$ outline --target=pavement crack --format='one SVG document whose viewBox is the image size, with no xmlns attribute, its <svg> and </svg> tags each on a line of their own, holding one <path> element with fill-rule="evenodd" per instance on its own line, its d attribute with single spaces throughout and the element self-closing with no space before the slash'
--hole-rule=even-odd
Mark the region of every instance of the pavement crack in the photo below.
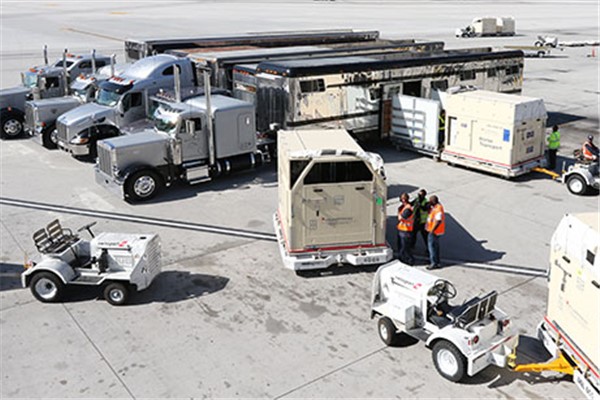
<svg viewBox="0 0 600 400">
<path fill-rule="evenodd" d="M 297 391 L 321 380 L 342 370 L 348 367 L 356 364 L 386 349 L 388 346 L 382 346 L 382 347 L 368 353 L 356 359 L 331 370 L 315 378 L 293 388 L 281 394 L 274 397 L 274 399 L 279 399 L 289 395 Z"/>
<path fill-rule="evenodd" d="M 102 352 L 99 348 L 93 341 L 74 316 L 71 311 L 67 308 L 65 304 L 61 304 L 76 325 L 91 345 L 100 356 L 105 363 L 115 376 L 122 385 L 132 399 L 136 398 L 132 392 Z"/>
</svg>

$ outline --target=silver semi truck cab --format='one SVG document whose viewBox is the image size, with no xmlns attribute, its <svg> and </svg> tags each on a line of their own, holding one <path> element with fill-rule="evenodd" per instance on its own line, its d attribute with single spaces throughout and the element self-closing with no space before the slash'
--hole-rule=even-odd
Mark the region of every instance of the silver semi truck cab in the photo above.
<svg viewBox="0 0 600 400">
<path fill-rule="evenodd" d="M 165 94 L 154 96 L 151 117 L 155 125 L 154 130 L 105 140 L 98 142 L 98 156 L 95 173 L 97 183 L 122 196 L 126 201 L 137 202 L 151 199 L 162 189 L 179 180 L 193 184 L 210 181 L 218 176 L 253 167 L 263 163 L 263 153 L 256 149 L 255 109 L 252 104 L 221 95 L 210 95 L 210 112 L 207 107 L 207 97 L 203 94 L 178 101 L 167 99 Z"/>
<path fill-rule="evenodd" d="M 57 149 L 55 130 L 56 119 L 61 115 L 81 105 L 94 101 L 100 83 L 110 78 L 115 73 L 119 74 L 123 72 L 127 65 L 118 65 L 116 66 L 105 66 L 99 69 L 95 74 L 83 75 L 78 76 L 70 85 L 70 95 L 66 96 L 37 100 L 27 101 L 25 107 L 25 131 L 37 142 L 49 149 Z"/>
<path fill-rule="evenodd" d="M 171 88 L 174 84 L 174 69 L 178 67 L 182 87 L 191 87 L 195 85 L 195 75 L 190 61 L 169 55 L 157 55 L 140 60 L 131 65 L 120 75 L 114 76 L 99 84 L 99 88 L 94 102 L 82 105 L 60 116 L 56 123 L 56 137 L 58 147 L 76 156 L 96 156 L 96 141 L 117 136 L 125 132 L 140 130 L 138 125 L 143 125 L 146 118 L 148 105 L 148 96 L 155 94 L 161 89 Z"/>
<path fill-rule="evenodd" d="M 100 67 L 109 64 L 111 58 L 89 54 L 73 54 L 65 52 L 62 58 L 51 65 L 36 66 L 30 68 L 21 74 L 22 78 L 22 85 L 0 90 L 0 136 L 5 139 L 17 138 L 24 133 L 25 110 L 27 100 L 33 100 L 60 97 L 67 95 L 69 90 L 68 83 L 81 74 L 88 74 L 92 72 L 92 57 L 95 57 L 95 66 Z M 43 57 L 47 60 L 46 52 Z"/>
</svg>

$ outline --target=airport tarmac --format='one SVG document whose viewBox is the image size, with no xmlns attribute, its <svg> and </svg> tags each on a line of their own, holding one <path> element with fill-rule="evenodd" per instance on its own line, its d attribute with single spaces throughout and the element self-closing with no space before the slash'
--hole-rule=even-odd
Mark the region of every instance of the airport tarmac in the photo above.
<svg viewBox="0 0 600 400">
<path fill-rule="evenodd" d="M 567 379 L 551 374 L 527 375 L 491 367 L 460 385 L 442 379 L 434 369 L 430 351 L 420 342 L 407 342 L 402 347 L 386 348 L 376 333 L 376 320 L 369 320 L 371 283 L 374 269 L 345 267 L 303 277 L 283 268 L 270 220 L 277 204 L 277 178 L 274 164 L 198 187 L 178 185 L 147 204 L 130 205 L 94 183 L 92 164 L 79 161 L 60 151 L 49 151 L 29 139 L 0 142 L 0 361 L 2 398 L 165 398 L 169 397 L 354 398 L 388 397 L 449 398 L 582 398 L 580 391 Z M 532 44 L 538 34 L 555 35 L 564 40 L 598 40 L 598 2 L 570 1 L 567 14 L 564 3 L 551 1 L 517 2 L 294 1 L 249 3 L 240 1 L 156 2 L 3 2 L 1 8 L 1 87 L 16 85 L 20 71 L 41 62 L 41 47 L 46 43 L 55 57 L 64 49 L 115 53 L 123 60 L 122 39 L 129 37 L 199 36 L 264 31 L 344 28 L 380 30 L 383 38 L 414 38 L 446 41 L 446 48 Z M 384 156 L 389 187 L 388 226 L 393 227 L 399 194 L 424 188 L 438 195 L 448 214 L 447 234 L 441 240 L 443 268 L 434 273 L 455 283 L 459 301 L 497 289 L 499 307 L 510 315 L 524 345 L 533 343 L 536 327 L 545 314 L 546 278 L 551 234 L 565 213 L 598 212 L 598 196 L 572 196 L 563 185 L 535 173 L 510 181 L 462 168 L 455 168 L 409 152 L 399 152 L 384 143 L 368 148 Z M 87 291 L 75 290 L 63 304 L 41 304 L 19 284 L 24 259 L 35 255 L 32 233 L 56 217 L 71 229 L 96 220 L 95 232 L 157 232 L 162 238 L 163 272 L 149 289 L 132 297 L 132 304 L 115 308 Z M 568 161 L 587 135 L 598 133 L 598 60 L 587 46 L 553 52 L 553 57 L 525 60 L 523 94 L 545 99 L 550 123 L 560 123 L 563 139 L 559 156 Z M 454 30 L 483 15 L 514 15 L 519 35 L 510 38 L 456 39 Z M 395 242 L 394 230 L 388 230 L 388 241 Z"/>
</svg>

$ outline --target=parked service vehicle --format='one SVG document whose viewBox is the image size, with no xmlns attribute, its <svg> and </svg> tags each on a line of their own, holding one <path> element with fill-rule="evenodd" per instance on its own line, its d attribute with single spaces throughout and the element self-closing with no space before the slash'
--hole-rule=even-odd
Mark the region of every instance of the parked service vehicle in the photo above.
<svg viewBox="0 0 600 400">
<path fill-rule="evenodd" d="M 98 141 L 98 157 L 95 169 L 96 181 L 129 201 L 135 202 L 151 199 L 162 189 L 179 180 L 192 184 L 207 182 L 219 176 L 254 167 L 263 163 L 265 157 L 256 144 L 255 111 L 253 104 L 222 95 L 205 95 L 211 91 L 206 85 L 208 90 L 183 90 L 182 97 L 161 93 L 152 98 L 152 119 L 154 123 L 154 130 Z"/>
<path fill-rule="evenodd" d="M 0 114 L 1 124 L 0 137 L 7 139 L 17 138 L 24 133 L 25 105 L 28 100 L 61 97 L 68 94 L 68 83 L 81 74 L 88 74 L 92 72 L 92 54 L 70 54 L 65 50 L 62 59 L 57 60 L 53 65 L 48 65 L 48 61 L 46 48 L 44 48 L 45 65 L 30 68 L 22 74 L 22 85 L 16 87 L 0 90 Z M 98 55 L 96 59 L 96 67 L 107 65 L 110 61 L 109 57 Z"/>
<path fill-rule="evenodd" d="M 596 213 L 566 214 L 562 219 L 552 237 L 548 283 L 548 291 L 547 314 L 538 327 L 538 336 L 552 357 L 547 363 L 524 364 L 513 366 L 516 372 L 533 372 L 554 371 L 572 376 L 574 382 L 587 398 L 595 400 L 600 399 L 600 260 L 598 254 L 600 239 L 600 215 Z"/>
<path fill-rule="evenodd" d="M 87 230 L 91 236 L 92 240 L 85 240 L 69 229 L 63 228 L 58 220 L 54 220 L 44 228 L 40 229 L 33 234 L 33 239 L 42 259 L 27 265 L 21 276 L 23 288 L 29 287 L 35 298 L 42 302 L 57 302 L 63 298 L 66 286 L 75 285 L 93 287 L 102 287 L 105 299 L 112 305 L 121 305 L 126 303 L 131 292 L 145 290 L 160 272 L 160 242 L 157 234 L 102 233 L 95 237 L 91 229 L 95 222 L 82 227 L 77 232 Z"/>
<path fill-rule="evenodd" d="M 128 39 L 124 42 L 126 61 L 133 62 L 149 56 L 163 53 L 169 50 L 179 49 L 243 47 L 272 47 L 305 46 L 339 43 L 375 42 L 379 37 L 379 31 L 359 31 L 347 29 L 339 29 L 337 30 L 311 30 L 299 32 L 295 31 L 270 32 L 241 34 L 236 36 L 220 37 L 174 38 L 164 38 Z"/>
<path fill-rule="evenodd" d="M 345 263 L 353 265 L 381 264 L 392 259 L 392 250 L 386 242 L 386 207 L 387 191 L 382 158 L 377 154 L 365 152 L 345 130 L 298 130 L 294 131 L 278 131 L 278 209 L 273 218 L 284 267 L 298 271 L 327 268 L 332 265 Z"/>
<path fill-rule="evenodd" d="M 596 191 L 600 190 L 600 168 L 598 162 L 585 161 L 580 150 L 575 150 L 574 155 L 575 163 L 569 166 L 562 174 L 561 179 L 563 183 L 565 183 L 569 191 L 570 192 L 577 195 L 584 195 L 594 190 Z"/>
<path fill-rule="evenodd" d="M 482 17 L 473 19 L 471 23 L 464 28 L 460 28 L 455 31 L 456 37 L 496 36 L 515 36 L 515 21 L 513 17 Z"/>
<path fill-rule="evenodd" d="M 558 37 L 548 36 L 539 35 L 538 34 L 537 39 L 534 43 L 535 46 L 540 47 L 548 47 L 557 48 L 558 44 Z"/>
<path fill-rule="evenodd" d="M 161 89 L 172 88 L 174 84 L 174 68 L 178 69 L 183 87 L 193 87 L 196 81 L 194 71 L 189 60 L 163 54 L 142 59 L 129 66 L 121 75 L 112 77 L 100 83 L 95 102 L 82 105 L 63 114 L 57 119 L 56 126 L 57 146 L 75 156 L 96 156 L 96 141 L 120 135 L 122 132 L 139 130 L 146 122 L 148 96 L 155 94 Z"/>
<path fill-rule="evenodd" d="M 387 345 L 396 345 L 402 333 L 425 342 L 426 346 L 432 350 L 433 363 L 439 374 L 450 381 L 456 382 L 475 375 L 490 365 L 505 367 L 509 356 L 518 345 L 518 335 L 513 332 L 507 315 L 496 307 L 497 293 L 493 291 L 482 297 L 475 297 L 459 305 L 451 305 L 449 301 L 457 297 L 457 290 L 452 283 L 422 270 L 405 265 L 398 261 L 394 261 L 380 267 L 374 276 L 373 285 L 371 318 L 378 317 L 378 332 L 381 340 Z"/>
<path fill-rule="evenodd" d="M 124 71 L 125 65 L 111 66 L 100 67 L 96 73 L 88 75 L 80 75 L 70 85 L 70 95 L 61 97 L 28 101 L 25 108 L 25 129 L 27 133 L 33 137 L 35 141 L 49 149 L 53 149 L 57 148 L 57 140 L 55 132 L 56 119 L 61 115 L 83 104 L 94 101 L 99 84 L 112 76 L 116 73 L 118 74 Z"/>
</svg>

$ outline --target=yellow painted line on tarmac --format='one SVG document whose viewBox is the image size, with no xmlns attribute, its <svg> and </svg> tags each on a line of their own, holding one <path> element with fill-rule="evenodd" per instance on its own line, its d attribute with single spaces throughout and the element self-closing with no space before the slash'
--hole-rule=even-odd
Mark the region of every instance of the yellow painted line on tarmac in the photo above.
<svg viewBox="0 0 600 400">
<path fill-rule="evenodd" d="M 125 15 L 129 14 L 128 12 L 120 11 L 113 11 L 108 14 L 113 15 Z"/>
<path fill-rule="evenodd" d="M 85 35 L 92 36 L 105 39 L 122 42 L 124 41 L 124 39 L 99 33 L 81 30 L 80 29 L 72 28 L 66 27 L 68 28 L 61 28 L 61 30 Z"/>
</svg>

